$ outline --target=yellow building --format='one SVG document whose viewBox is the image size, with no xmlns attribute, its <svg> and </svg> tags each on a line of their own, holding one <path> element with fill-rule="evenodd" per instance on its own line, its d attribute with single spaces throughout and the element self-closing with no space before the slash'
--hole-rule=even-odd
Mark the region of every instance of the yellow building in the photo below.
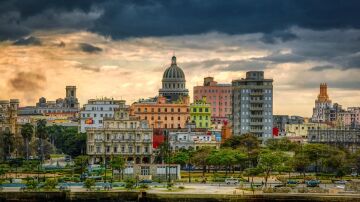
<svg viewBox="0 0 360 202">
<path fill-rule="evenodd" d="M 211 126 L 211 108 L 210 104 L 207 104 L 206 99 L 206 97 L 204 97 L 200 100 L 195 100 L 190 106 L 190 118 L 192 122 L 196 124 L 196 128 L 210 128 Z"/>
<path fill-rule="evenodd" d="M 290 138 L 293 138 L 300 137 L 306 140 L 308 135 L 308 131 L 311 130 L 315 130 L 319 129 L 319 130 L 328 128 L 330 126 L 324 123 L 305 123 L 301 124 L 285 124 L 286 136 Z"/>
</svg>

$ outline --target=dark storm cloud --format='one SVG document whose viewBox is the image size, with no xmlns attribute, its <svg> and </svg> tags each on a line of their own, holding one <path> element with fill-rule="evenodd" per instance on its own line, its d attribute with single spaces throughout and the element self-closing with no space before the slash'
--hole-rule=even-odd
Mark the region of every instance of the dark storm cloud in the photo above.
<svg viewBox="0 0 360 202">
<path fill-rule="evenodd" d="M 330 65 L 323 65 L 321 66 L 315 66 L 310 69 L 310 71 L 322 71 L 327 70 L 336 69 L 337 67 Z"/>
<path fill-rule="evenodd" d="M 102 51 L 102 49 L 96 46 L 86 43 L 80 43 L 79 46 L 82 51 L 89 53 L 97 53 Z"/>
<path fill-rule="evenodd" d="M 19 39 L 14 42 L 13 45 L 24 46 L 29 45 L 33 45 L 40 46 L 41 44 L 41 43 L 40 39 L 36 38 L 37 37 L 29 36 L 31 37 L 23 38 Z"/>
<path fill-rule="evenodd" d="M 16 91 L 29 92 L 34 92 L 44 88 L 44 85 L 46 81 L 46 77 L 43 75 L 39 73 L 31 72 L 18 72 L 15 76 L 14 78 L 10 79 L 8 83 L 12 89 L 16 89 Z"/>
<path fill-rule="evenodd" d="M 224 71 L 234 71 L 255 70 L 263 70 L 268 67 L 267 63 L 263 61 L 251 60 L 222 60 L 218 58 L 216 59 L 207 60 L 190 62 L 183 63 L 183 67 L 186 69 L 196 68 L 209 69 Z"/>
<path fill-rule="evenodd" d="M 296 34 L 281 32 L 292 26 L 297 26 L 310 29 L 323 30 L 337 28 L 360 28 L 360 12 L 360 0 L 331 0 L 303 0 L 299 1 L 279 0 L 268 1 L 238 0 L 185 0 L 181 1 L 175 0 L 141 0 L 137 1 L 127 0 L 120 1 L 106 0 L 84 0 L 61 1 L 35 0 L 5 0 L 0 3 L 0 39 L 13 39 L 19 36 L 27 35 L 36 29 L 75 28 L 84 29 L 117 39 L 128 37 L 185 35 L 203 33 L 214 31 L 230 34 L 257 33 L 266 33 L 262 40 L 267 43 L 274 43 L 278 41 L 286 41 L 296 39 Z"/>
</svg>

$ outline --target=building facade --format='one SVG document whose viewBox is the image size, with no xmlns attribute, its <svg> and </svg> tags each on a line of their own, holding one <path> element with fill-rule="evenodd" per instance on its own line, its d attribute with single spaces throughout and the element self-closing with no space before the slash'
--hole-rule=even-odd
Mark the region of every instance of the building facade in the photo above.
<svg viewBox="0 0 360 202">
<path fill-rule="evenodd" d="M 280 115 L 273 115 L 273 129 L 274 127 L 273 134 L 275 136 L 285 136 L 286 134 L 286 124 L 303 124 L 305 120 L 304 119 L 303 117 L 298 116 Z"/>
<path fill-rule="evenodd" d="M 111 98 L 101 98 L 99 99 L 90 99 L 87 104 L 85 104 L 80 113 L 80 132 L 84 133 L 89 128 L 102 128 L 103 126 L 103 122 L 104 118 L 113 118 L 115 109 L 119 108 L 120 104 L 124 102 L 121 100 L 115 100 Z"/>
<path fill-rule="evenodd" d="M 341 128 L 351 128 L 355 129 L 356 128 L 360 128 L 360 107 L 350 107 L 345 111 L 344 109 L 343 111 L 338 113 L 338 126 Z"/>
<path fill-rule="evenodd" d="M 140 100 L 136 102 L 131 105 L 131 114 L 135 116 L 139 116 L 141 120 L 146 120 L 151 128 L 168 128 L 172 129 L 179 128 L 185 128 L 186 124 L 190 120 L 189 103 L 189 96 L 182 97 L 178 102 L 170 102 L 164 97 L 160 97 L 155 98 L 146 100 Z"/>
<path fill-rule="evenodd" d="M 246 78 L 232 81 L 232 119 L 233 131 L 234 135 L 239 135 L 247 133 L 251 133 L 256 135 L 260 138 L 265 139 L 272 137 L 273 118 L 273 80 L 264 78 L 264 71 L 250 71 L 246 73 Z"/>
<path fill-rule="evenodd" d="M 190 104 L 190 118 L 191 122 L 195 123 L 197 128 L 210 128 L 211 126 L 211 109 L 210 104 L 207 104 L 206 99 L 206 97 L 203 97 L 203 98 L 199 100 L 195 100 L 194 103 Z"/>
<path fill-rule="evenodd" d="M 108 117 L 103 119 L 103 128 L 86 128 L 87 136 L 87 154 L 89 155 L 91 164 L 97 164 L 109 160 L 114 156 L 122 156 L 129 164 L 147 164 L 153 162 L 152 153 L 152 138 L 153 130 L 148 127 L 147 121 L 141 120 L 137 117 L 130 115 L 130 108 L 125 105 L 125 101 L 119 101 L 119 107 L 115 109 L 114 117 Z"/>
<path fill-rule="evenodd" d="M 39 98 L 39 100 L 37 104 L 36 102 L 36 106 L 28 106 L 19 108 L 19 115 L 25 116 L 28 115 L 34 115 L 38 114 L 47 115 L 57 113 L 71 113 L 73 118 L 76 119 L 78 116 L 79 108 L 79 104 L 78 100 L 76 96 L 76 86 L 66 86 L 66 93 L 65 98 L 59 98 L 55 100 L 57 101 L 48 101 L 43 97 Z"/>
<path fill-rule="evenodd" d="M 207 103 L 211 105 L 211 113 L 212 121 L 215 122 L 223 122 L 224 120 L 228 121 L 228 119 L 231 114 L 231 84 L 220 84 L 215 81 L 213 77 L 205 77 L 204 80 L 203 86 L 194 86 L 193 90 L 194 94 L 194 100 L 199 100 L 203 98 L 203 97 L 207 97 L 206 98 Z"/>
<path fill-rule="evenodd" d="M 330 121 L 330 111 L 332 107 L 332 102 L 329 98 L 327 91 L 327 84 L 325 83 L 321 83 L 320 86 L 320 91 L 318 96 L 316 100 L 315 101 L 315 106 L 313 109 L 312 121 L 315 122 L 323 122 Z"/>
<path fill-rule="evenodd" d="M 304 139 L 306 141 L 310 130 L 324 130 L 331 127 L 328 124 L 324 123 L 314 123 L 308 122 L 306 123 L 295 123 L 285 124 L 285 136 L 290 138 L 294 138 L 296 137 Z"/>
<path fill-rule="evenodd" d="M 16 134 L 18 133 L 17 122 L 17 115 L 20 101 L 17 99 L 12 99 L 8 100 L 0 100 L 0 132 L 3 132 L 8 131 L 14 134 Z"/>
<path fill-rule="evenodd" d="M 309 130 L 308 139 L 308 143 L 319 143 L 326 144 L 334 146 L 336 146 L 348 149 L 351 153 L 355 152 L 360 149 L 360 130 L 358 129 L 336 129 L 332 128 L 334 129 L 313 130 Z"/>
<path fill-rule="evenodd" d="M 182 97 L 187 97 L 188 95 L 188 89 L 186 89 L 186 84 L 185 75 L 183 71 L 180 67 L 177 66 L 176 58 L 177 57 L 173 56 L 171 61 L 171 65 L 165 71 L 163 75 L 162 83 L 162 87 L 159 91 L 159 96 L 164 97 L 170 102 L 174 102 L 178 100 Z"/>
<path fill-rule="evenodd" d="M 220 149 L 221 139 L 221 134 L 220 132 L 218 133 L 205 130 L 198 130 L 196 129 L 194 124 L 188 124 L 187 126 L 187 130 L 183 131 L 170 131 L 169 134 L 169 144 L 172 151 L 179 151 L 180 149 L 193 150 L 197 150 L 203 147 L 208 147 L 216 149 Z"/>
</svg>

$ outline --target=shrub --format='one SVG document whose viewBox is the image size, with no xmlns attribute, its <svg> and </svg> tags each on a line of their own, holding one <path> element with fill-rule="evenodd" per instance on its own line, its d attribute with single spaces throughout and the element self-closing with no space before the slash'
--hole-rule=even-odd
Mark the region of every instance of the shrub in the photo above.
<svg viewBox="0 0 360 202">
<path fill-rule="evenodd" d="M 47 179 L 45 182 L 44 187 L 45 189 L 50 190 L 55 189 L 55 188 L 58 183 L 56 179 Z"/>
<path fill-rule="evenodd" d="M 37 181 L 33 180 L 29 180 L 28 182 L 27 180 L 26 187 L 26 188 L 30 190 L 34 190 L 37 189 L 38 183 Z"/>
<path fill-rule="evenodd" d="M 140 186 L 139 187 L 143 189 L 148 189 L 150 187 L 146 184 L 140 184 Z"/>
<path fill-rule="evenodd" d="M 185 189 L 185 187 L 184 186 L 180 186 L 177 188 L 181 189 Z"/>
<path fill-rule="evenodd" d="M 125 182 L 125 188 L 129 189 L 133 189 L 135 186 L 135 180 L 133 179 L 127 179 Z"/>
<path fill-rule="evenodd" d="M 90 178 L 86 179 L 84 183 L 84 187 L 88 189 L 89 190 L 91 190 L 92 186 L 95 186 L 95 180 L 93 179 L 88 179 Z"/>
</svg>

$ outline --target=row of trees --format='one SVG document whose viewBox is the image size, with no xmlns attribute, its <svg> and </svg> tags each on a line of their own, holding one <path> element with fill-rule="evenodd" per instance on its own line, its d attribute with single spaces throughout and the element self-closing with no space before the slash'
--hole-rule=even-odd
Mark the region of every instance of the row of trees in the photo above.
<svg viewBox="0 0 360 202">
<path fill-rule="evenodd" d="M 265 145 L 260 145 L 257 137 L 250 134 L 232 137 L 223 144 L 219 150 L 205 147 L 196 151 L 190 150 L 181 150 L 172 154 L 171 158 L 166 160 L 168 162 L 181 164 L 182 166 L 193 165 L 203 170 L 203 177 L 206 173 L 211 171 L 215 173 L 224 169 L 226 173 L 239 171 L 247 173 L 249 175 L 256 175 L 262 173 L 265 177 L 265 185 L 272 172 L 301 172 L 305 178 L 305 173 L 309 171 L 316 172 L 322 172 L 335 174 L 340 177 L 355 170 L 360 174 L 360 150 L 353 154 L 349 153 L 347 150 L 322 144 L 307 144 L 303 145 L 289 141 L 288 139 L 272 139 L 267 141 Z"/>
<path fill-rule="evenodd" d="M 52 153 L 56 152 L 60 153 L 64 153 L 75 157 L 85 153 L 86 145 L 86 134 L 82 133 L 78 133 L 76 127 L 66 127 L 54 125 L 52 126 L 46 126 L 46 120 L 42 119 L 37 121 L 35 125 L 28 123 L 22 125 L 20 134 L 21 134 L 22 141 L 19 141 L 13 133 L 8 130 L 1 133 L 0 138 L 3 156 L 2 157 L 4 160 L 9 157 L 16 151 L 16 156 L 19 157 L 21 156 L 28 160 L 30 155 L 35 155 L 39 156 L 42 160 L 47 157 Z"/>
</svg>

